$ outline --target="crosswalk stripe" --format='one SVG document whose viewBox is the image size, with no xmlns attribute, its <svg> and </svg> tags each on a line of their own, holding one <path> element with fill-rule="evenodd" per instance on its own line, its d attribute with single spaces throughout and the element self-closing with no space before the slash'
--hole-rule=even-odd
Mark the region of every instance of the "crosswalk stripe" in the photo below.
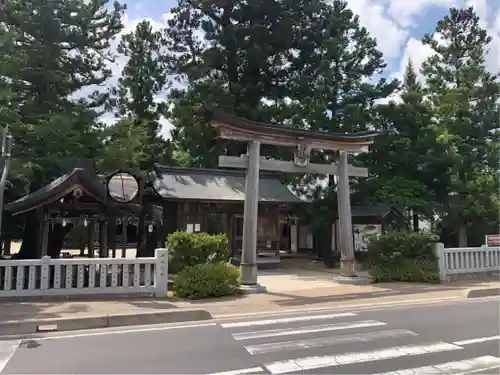
<svg viewBox="0 0 500 375">
<path fill-rule="evenodd" d="M 208 374 L 209 375 L 233 375 L 252 374 L 260 373 L 264 372 L 262 368 L 260 367 L 254 367 L 252 368 L 248 368 L 236 370 L 227 371 L 223 372 Z"/>
<path fill-rule="evenodd" d="M 301 372 L 307 370 L 353 364 L 374 361 L 393 359 L 402 357 L 441 352 L 459 350 L 463 349 L 462 347 L 444 342 L 438 342 L 424 345 L 415 345 L 385 348 L 385 349 L 366 352 L 356 352 L 339 355 L 307 357 L 299 358 L 291 360 L 277 361 L 265 364 L 264 367 L 273 374 L 281 374 L 293 372 Z"/>
<path fill-rule="evenodd" d="M 302 340 L 278 342 L 269 343 L 257 345 L 253 345 L 245 346 L 245 348 L 250 354 L 254 355 L 284 351 L 290 351 L 294 350 L 316 348 L 326 346 L 359 342 L 367 342 L 385 338 L 395 338 L 407 336 L 417 336 L 417 334 L 411 331 L 402 329 L 395 329 L 393 330 L 379 331 L 347 335 L 324 337 Z"/>
<path fill-rule="evenodd" d="M 247 321 L 231 323 L 222 323 L 220 327 L 227 328 L 238 328 L 256 326 L 285 323 L 297 322 L 310 321 L 316 320 L 337 318 L 344 317 L 352 317 L 357 315 L 351 312 L 347 313 L 340 313 L 321 315 L 311 315 L 290 317 L 277 319 L 272 319 L 251 321 Z"/>
<path fill-rule="evenodd" d="M 7 341 L 0 341 L 0 374 L 2 371 L 6 366 L 9 361 L 15 353 L 22 341 L 20 340 L 11 340 Z"/>
<path fill-rule="evenodd" d="M 466 374 L 489 370 L 500 366 L 500 358 L 492 356 L 484 356 L 466 360 L 443 363 L 436 365 L 400 370 L 385 373 L 375 374 L 376 375 L 406 375 L 429 374 Z"/>
<path fill-rule="evenodd" d="M 500 343 L 500 335 L 496 335 L 498 336 L 493 336 L 485 337 L 470 339 L 460 341 L 456 341 L 453 343 L 460 346 L 464 345 L 467 345 L 481 343 L 489 341 L 499 341 Z"/>
<path fill-rule="evenodd" d="M 343 330 L 359 328 L 381 326 L 386 325 L 386 323 L 372 320 L 365 320 L 367 321 L 346 322 L 348 323 L 329 324 L 310 326 L 306 326 L 295 329 L 279 329 L 259 331 L 234 333 L 232 336 L 236 340 L 246 340 L 251 339 L 272 337 L 294 335 L 331 331 Z"/>
</svg>

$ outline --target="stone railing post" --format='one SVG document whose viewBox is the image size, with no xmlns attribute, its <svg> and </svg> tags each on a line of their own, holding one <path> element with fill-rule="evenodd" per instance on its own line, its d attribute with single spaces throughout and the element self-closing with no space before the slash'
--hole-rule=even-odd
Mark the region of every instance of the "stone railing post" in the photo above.
<svg viewBox="0 0 500 375">
<path fill-rule="evenodd" d="M 435 254 L 438 259 L 438 266 L 439 276 L 441 281 L 446 281 L 447 279 L 446 264 L 445 251 L 444 244 L 439 242 L 434 244 L 434 250 Z"/>
<path fill-rule="evenodd" d="M 49 256 L 43 256 L 41 259 L 40 288 L 42 290 L 48 290 L 50 286 L 50 265 L 51 257 Z"/>
<path fill-rule="evenodd" d="M 167 297 L 168 289 L 168 250 L 164 248 L 160 248 L 155 250 L 155 256 L 156 260 L 155 265 L 155 296 L 160 298 Z"/>
</svg>

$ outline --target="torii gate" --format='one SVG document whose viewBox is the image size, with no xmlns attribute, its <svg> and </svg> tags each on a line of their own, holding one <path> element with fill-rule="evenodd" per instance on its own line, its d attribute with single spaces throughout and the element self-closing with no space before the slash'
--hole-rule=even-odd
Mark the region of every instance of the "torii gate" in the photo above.
<svg viewBox="0 0 500 375">
<path fill-rule="evenodd" d="M 341 263 L 341 276 L 344 282 L 359 283 L 355 265 L 349 185 L 349 176 L 368 177 L 367 168 L 358 168 L 348 164 L 347 156 L 349 152 L 356 153 L 368 152 L 368 149 L 377 133 L 372 131 L 346 134 L 337 134 L 310 131 L 255 122 L 219 111 L 210 111 L 211 123 L 217 130 L 220 138 L 234 140 L 248 143 L 247 155 L 236 157 L 223 155 L 219 156 L 219 167 L 245 168 L 246 172 L 242 252 L 240 265 L 242 290 L 249 292 L 265 292 L 265 287 L 258 284 L 257 279 L 257 227 L 258 213 L 259 169 L 290 173 L 338 174 L 338 200 L 340 231 Z M 260 157 L 260 144 L 290 147 L 296 148 L 293 162 L 265 159 Z M 333 150 L 339 152 L 339 162 L 334 164 L 325 164 L 309 163 L 311 149 Z"/>
</svg>

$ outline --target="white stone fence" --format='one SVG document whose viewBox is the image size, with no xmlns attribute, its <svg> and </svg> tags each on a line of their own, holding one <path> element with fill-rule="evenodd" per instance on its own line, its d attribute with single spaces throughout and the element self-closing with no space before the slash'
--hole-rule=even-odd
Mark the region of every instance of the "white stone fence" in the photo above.
<svg viewBox="0 0 500 375">
<path fill-rule="evenodd" d="M 0 300 L 4 297 L 39 296 L 68 296 L 81 295 L 152 294 L 158 297 L 166 297 L 168 288 L 168 249 L 156 249 L 155 257 L 133 258 L 88 258 L 54 259 L 47 256 L 36 260 L 0 260 Z"/>
<path fill-rule="evenodd" d="M 484 246 L 480 247 L 460 248 L 445 248 L 443 243 L 437 243 L 435 248 L 439 263 L 440 280 L 444 281 L 448 281 L 464 277 L 489 276 L 497 276 L 494 274 L 500 272 L 500 247 L 490 247 Z"/>
</svg>

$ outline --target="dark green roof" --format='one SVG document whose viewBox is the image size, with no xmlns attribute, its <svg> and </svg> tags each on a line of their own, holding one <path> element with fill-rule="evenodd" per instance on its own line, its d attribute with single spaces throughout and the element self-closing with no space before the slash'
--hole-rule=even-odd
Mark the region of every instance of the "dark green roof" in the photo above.
<svg viewBox="0 0 500 375">
<path fill-rule="evenodd" d="M 375 217 L 382 218 L 389 214 L 392 210 L 389 206 L 382 204 L 367 206 L 352 206 L 351 213 L 353 217 Z"/>
<path fill-rule="evenodd" d="M 314 131 L 291 127 L 253 121 L 227 113 L 219 109 L 207 110 L 210 120 L 233 126 L 239 129 L 244 130 L 256 131 L 273 134 L 284 134 L 289 136 L 313 138 L 328 141 L 354 142 L 355 141 L 373 141 L 373 138 L 379 134 L 374 131 L 365 131 L 353 133 L 334 133 L 323 131 Z"/>
<path fill-rule="evenodd" d="M 84 193 L 97 202 L 118 212 L 137 211 L 140 207 L 133 204 L 127 204 L 115 202 L 108 198 L 108 192 L 104 182 L 95 173 L 92 168 L 82 161 L 77 160 L 73 168 L 69 169 L 66 173 L 55 179 L 47 185 L 31 193 L 5 205 L 5 210 L 14 214 L 20 214 L 49 204 L 58 201 L 70 193 L 77 188 L 82 189 Z M 110 186 L 109 193 L 112 196 L 128 193 L 127 180 L 124 184 L 113 184 L 117 186 Z"/>
<path fill-rule="evenodd" d="M 237 202 L 242 202 L 245 198 L 245 172 L 241 170 L 209 169 L 180 168 L 157 166 L 152 176 L 152 180 L 153 186 L 158 194 L 165 199 L 180 200 L 228 201 Z M 280 180 L 276 174 L 265 173 L 261 173 L 259 184 L 259 201 L 273 203 L 301 203 L 303 201 L 291 192 Z"/>
</svg>

